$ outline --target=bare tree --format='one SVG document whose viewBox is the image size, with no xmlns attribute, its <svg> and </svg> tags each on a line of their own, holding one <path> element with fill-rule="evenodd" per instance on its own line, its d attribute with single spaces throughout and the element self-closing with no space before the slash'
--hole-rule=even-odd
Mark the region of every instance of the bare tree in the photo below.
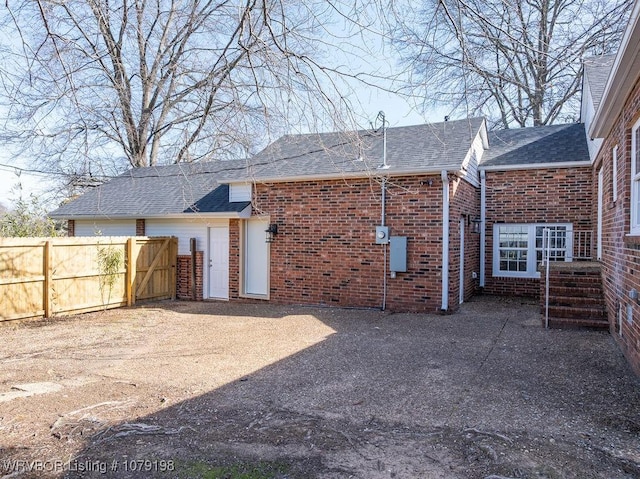
<svg viewBox="0 0 640 479">
<path fill-rule="evenodd" d="M 632 0 L 424 0 L 416 12 L 406 12 L 410 5 L 403 6 L 402 15 L 395 15 L 395 42 L 405 62 L 410 65 L 413 73 L 412 84 L 430 105 L 444 105 L 467 115 L 481 114 L 489 117 L 497 127 L 540 125 L 575 120 L 579 110 L 578 106 L 582 75 L 582 59 L 584 55 L 610 53 L 616 49 Z"/>
<path fill-rule="evenodd" d="M 311 129 L 319 122 L 338 124 L 349 119 L 349 104 L 342 92 L 341 77 L 357 75 L 325 61 L 331 22 L 351 18 L 348 9 L 336 18 L 337 4 L 307 0 L 8 0 L 1 27 L 6 37 L 15 39 L 2 47 L 5 64 L 0 75 L 5 92 L 4 139 L 19 146 L 18 154 L 32 156 L 86 185 L 86 178 L 122 169 L 124 163 L 136 167 L 175 162 L 207 160 L 244 155 L 270 135 L 280 134 L 291 123 Z"/>
</svg>

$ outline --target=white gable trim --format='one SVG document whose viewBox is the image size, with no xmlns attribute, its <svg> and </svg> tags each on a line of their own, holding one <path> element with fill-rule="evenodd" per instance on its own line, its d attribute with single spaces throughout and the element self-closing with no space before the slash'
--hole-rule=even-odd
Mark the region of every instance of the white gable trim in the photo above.
<svg viewBox="0 0 640 479">
<path fill-rule="evenodd" d="M 614 123 L 624 106 L 628 96 L 635 84 L 640 66 L 640 2 L 635 2 L 620 46 L 614 62 L 612 70 L 607 81 L 599 107 L 595 114 L 588 133 L 591 138 L 603 138 L 608 135 Z"/>
<path fill-rule="evenodd" d="M 497 171 L 520 170 L 547 169 L 560 168 L 565 168 L 586 167 L 592 165 L 591 161 L 584 161 L 580 162 L 567 162 L 547 163 L 529 164 L 507 165 L 492 165 L 484 166 L 480 165 L 479 169 L 482 171 Z"/>
</svg>

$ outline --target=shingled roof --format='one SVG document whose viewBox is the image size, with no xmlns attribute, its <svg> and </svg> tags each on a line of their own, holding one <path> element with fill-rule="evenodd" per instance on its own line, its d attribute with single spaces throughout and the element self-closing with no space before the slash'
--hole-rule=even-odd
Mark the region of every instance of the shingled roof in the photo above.
<svg viewBox="0 0 640 479">
<path fill-rule="evenodd" d="M 590 160 L 584 126 L 580 123 L 509 129 L 489 132 L 489 149 L 485 151 L 479 167 L 483 168 L 490 168 L 529 166 L 558 163 L 589 162 Z"/>
<path fill-rule="evenodd" d="M 247 160 L 234 160 L 164 166 L 159 166 L 133 169 L 90 191 L 50 213 L 52 218 L 93 218 L 97 217 L 120 218 L 142 218 L 191 215 L 195 213 L 206 214 L 238 214 L 249 206 L 250 202 L 229 202 L 228 185 L 221 182 L 239 177 L 245 178 Z"/>
<path fill-rule="evenodd" d="M 474 140 L 483 126 L 484 118 L 473 118 L 439 123 L 387 128 L 387 169 L 379 170 L 383 162 L 383 136 L 381 131 L 364 130 L 351 132 L 290 135 L 281 137 L 251 159 L 250 178 L 260 181 L 283 181 L 307 177 L 322 178 L 369 175 L 378 173 L 393 174 L 432 172 L 444 170 L 455 171 L 460 170 Z"/>
<path fill-rule="evenodd" d="M 601 101 L 608 78 L 613 66 L 616 56 L 615 54 L 607 54 L 609 55 L 594 56 L 583 59 L 584 69 L 584 78 L 588 85 L 595 111 L 597 110 Z"/>
<path fill-rule="evenodd" d="M 474 140 L 484 126 L 484 118 L 473 118 L 440 123 L 392 128 L 387 128 L 387 169 L 379 170 L 383 162 L 383 132 L 366 130 L 351 132 L 287 135 L 277 140 L 251 159 L 175 165 L 133 169 L 92 190 L 49 214 L 54 218 L 144 218 L 188 215 L 196 212 L 212 214 L 238 214 L 249 206 L 249 202 L 229 203 L 228 198 L 228 183 L 252 181 L 284 181 L 303 178 L 316 179 L 345 176 L 366 176 L 384 171 L 385 174 L 412 174 L 445 170 L 460 171 Z"/>
</svg>

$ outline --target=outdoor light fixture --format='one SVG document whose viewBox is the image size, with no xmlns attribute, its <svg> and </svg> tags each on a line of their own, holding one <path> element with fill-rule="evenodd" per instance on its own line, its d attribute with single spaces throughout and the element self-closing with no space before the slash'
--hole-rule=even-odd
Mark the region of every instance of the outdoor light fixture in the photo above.
<svg viewBox="0 0 640 479">
<path fill-rule="evenodd" d="M 278 232 L 278 225 L 274 223 L 273 224 L 269 224 L 268 228 L 265 230 L 266 234 L 266 243 L 272 243 L 274 240 L 275 236 Z"/>
<path fill-rule="evenodd" d="M 475 233 L 480 233 L 481 231 L 482 220 L 479 218 L 475 218 L 470 221 L 474 224 L 473 225 L 472 231 Z"/>
</svg>

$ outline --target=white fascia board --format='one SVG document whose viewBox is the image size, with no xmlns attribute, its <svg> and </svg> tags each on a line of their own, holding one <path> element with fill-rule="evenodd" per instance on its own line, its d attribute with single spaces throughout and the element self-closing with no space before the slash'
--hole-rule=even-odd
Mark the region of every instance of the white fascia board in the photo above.
<svg viewBox="0 0 640 479">
<path fill-rule="evenodd" d="M 171 219 L 187 219 L 210 218 L 218 218 L 222 219 L 227 218 L 231 219 L 236 218 L 249 218 L 251 213 L 251 207 L 250 205 L 240 212 L 203 213 L 196 212 L 179 214 L 144 214 L 132 216 L 126 216 L 116 215 L 112 216 L 103 214 L 101 215 L 49 215 L 50 218 L 60 220 L 124 220 L 147 219 L 156 219 L 160 218 Z"/>
<path fill-rule="evenodd" d="M 562 168 L 588 167 L 592 165 L 592 161 L 579 162 L 569 162 L 547 163 L 531 164 L 509 165 L 499 165 L 479 166 L 479 170 L 483 171 L 498 171 L 521 170 L 547 169 Z"/>
<path fill-rule="evenodd" d="M 639 26 L 640 2 L 634 2 L 634 6 L 611 72 L 607 81 L 598 110 L 595 114 L 588 133 L 591 138 L 603 138 L 608 135 L 616 119 L 622 110 L 629 93 L 633 87 L 640 71 L 640 30 Z"/>
<path fill-rule="evenodd" d="M 483 119 L 482 124 L 480 130 L 480 134 L 482 139 L 483 147 L 485 150 L 489 149 L 488 132 L 487 126 L 486 123 L 486 119 Z"/>
<path fill-rule="evenodd" d="M 336 173 L 316 175 L 305 175 L 285 177 L 257 177 L 253 179 L 257 183 L 276 183 L 299 182 L 312 181 L 335 180 L 365 178 L 377 178 L 395 176 L 439 175 L 443 169 L 442 165 L 428 169 L 411 170 L 409 169 L 405 170 L 379 169 L 375 168 L 364 172 L 352 172 Z M 444 165 L 451 171 L 461 175 L 461 172 L 451 165 Z M 246 179 L 242 181 L 225 181 L 224 183 L 230 184 L 239 183 L 246 183 Z"/>
</svg>

